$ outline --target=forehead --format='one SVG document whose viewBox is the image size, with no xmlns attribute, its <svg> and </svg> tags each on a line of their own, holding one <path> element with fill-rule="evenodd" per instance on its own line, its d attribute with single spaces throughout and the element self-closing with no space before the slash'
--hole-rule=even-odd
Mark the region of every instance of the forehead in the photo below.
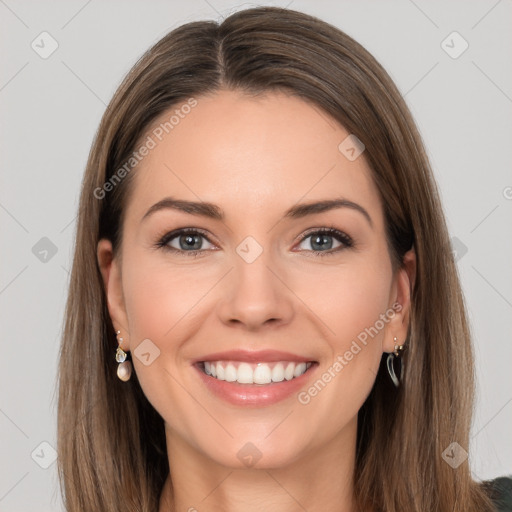
<svg viewBox="0 0 512 512">
<path fill-rule="evenodd" d="M 360 202 L 378 218 L 380 199 L 363 156 L 351 161 L 339 148 L 350 135 L 345 129 L 317 107 L 298 98 L 278 92 L 256 96 L 249 96 L 237 91 L 221 91 L 210 96 L 195 98 L 174 107 L 160 116 L 147 131 L 141 142 L 153 147 L 134 169 L 133 189 L 127 215 L 141 218 L 149 207 L 166 196 L 212 202 L 220 205 L 227 215 L 246 215 L 253 212 L 277 213 L 302 200 L 308 201 L 341 197 Z"/>
</svg>

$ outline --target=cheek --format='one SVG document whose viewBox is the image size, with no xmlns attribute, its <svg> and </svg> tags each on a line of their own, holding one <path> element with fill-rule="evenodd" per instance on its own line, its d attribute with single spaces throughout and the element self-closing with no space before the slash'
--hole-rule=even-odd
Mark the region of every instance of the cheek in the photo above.
<svg viewBox="0 0 512 512">
<path fill-rule="evenodd" d="M 368 257 L 363 258 L 355 257 L 348 263 L 328 268 L 313 268 L 298 275 L 291 287 L 303 301 L 317 318 L 315 323 L 324 325 L 326 336 L 334 354 L 346 350 L 352 340 L 357 339 L 358 335 L 375 325 L 379 318 L 388 308 L 392 279 L 391 265 L 388 260 L 378 256 L 376 251 L 376 257 L 372 259 Z M 383 334 L 382 322 L 379 322 L 379 334 Z M 375 335 L 375 339 L 383 337 Z"/>
<path fill-rule="evenodd" d="M 384 271 L 370 271 L 367 266 L 358 273 L 354 272 L 347 276 L 343 276 L 342 281 L 337 284 L 343 291 L 332 311 L 333 318 L 338 319 L 336 326 L 336 332 L 345 343 L 349 337 L 352 340 L 357 338 L 360 333 L 373 326 L 379 318 L 379 315 L 386 311 L 389 298 L 390 286 L 389 278 Z"/>
<path fill-rule="evenodd" d="M 196 404 L 187 392 L 188 384 L 183 382 L 183 370 L 188 364 L 181 349 L 201 328 L 202 323 L 197 317 L 201 312 L 201 301 L 219 278 L 200 269 L 200 265 L 170 265 L 160 256 L 142 251 L 135 251 L 124 258 L 123 279 L 123 288 L 130 335 L 130 348 L 137 377 L 146 397 L 159 413 L 177 428 L 185 432 L 189 426 L 186 420 L 191 416 L 202 414 L 201 410 L 195 410 Z M 148 338 L 156 346 L 157 358 L 148 365 L 136 355 L 143 350 L 138 349 L 140 343 Z M 172 413 L 177 410 L 187 413 L 176 415 Z"/>
<path fill-rule="evenodd" d="M 126 271 L 123 276 L 126 309 L 129 321 L 130 332 L 140 339 L 149 338 L 157 343 L 162 342 L 164 338 L 168 340 L 173 338 L 172 332 L 181 322 L 188 323 L 193 319 L 195 311 L 200 309 L 199 304 L 201 300 L 213 286 L 218 276 L 199 265 L 167 265 L 163 258 L 148 255 L 141 252 L 126 260 Z"/>
<path fill-rule="evenodd" d="M 330 334 L 326 339 L 329 345 L 330 355 L 318 369 L 316 379 L 297 396 L 297 400 L 308 412 L 305 421 L 309 423 L 310 431 L 315 432 L 322 427 L 326 436 L 335 435 L 340 425 L 346 424 L 355 416 L 370 392 L 374 382 L 382 356 L 382 344 L 388 322 L 395 315 L 388 307 L 392 279 L 391 266 L 384 261 L 370 265 L 366 259 L 365 264 L 341 267 L 327 279 L 321 283 L 326 291 L 321 301 L 319 293 L 317 304 L 319 317 L 329 326 Z M 326 417 L 330 418 L 328 425 L 323 421 Z"/>
</svg>

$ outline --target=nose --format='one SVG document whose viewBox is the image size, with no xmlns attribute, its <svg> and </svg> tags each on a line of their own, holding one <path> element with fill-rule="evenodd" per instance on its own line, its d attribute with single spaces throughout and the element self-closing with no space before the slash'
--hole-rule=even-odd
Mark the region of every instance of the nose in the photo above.
<svg viewBox="0 0 512 512">
<path fill-rule="evenodd" d="M 279 271 L 275 265 L 270 266 L 264 253 L 255 261 L 248 263 L 238 256 L 234 262 L 234 268 L 228 275 L 222 291 L 222 299 L 216 304 L 219 317 L 223 323 L 230 326 L 237 325 L 249 331 L 256 331 L 271 325 L 284 325 L 290 322 L 294 316 L 293 293 L 286 285 L 286 278 L 284 270 Z"/>
</svg>

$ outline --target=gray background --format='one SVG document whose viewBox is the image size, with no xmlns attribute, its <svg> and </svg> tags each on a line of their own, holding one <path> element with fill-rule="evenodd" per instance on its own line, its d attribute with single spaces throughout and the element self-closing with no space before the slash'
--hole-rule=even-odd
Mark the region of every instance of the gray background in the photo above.
<svg viewBox="0 0 512 512">
<path fill-rule="evenodd" d="M 1 158 L 0 215 L 2 254 L 0 270 L 0 446 L 0 512 L 61 510 L 53 448 L 55 444 L 55 379 L 62 318 L 67 290 L 79 186 L 92 139 L 103 112 L 120 80 L 143 51 L 174 27 L 196 19 L 219 19 L 238 9 L 259 5 L 219 0 L 124 2 L 91 0 L 45 1 L 0 0 L 0 60 Z M 470 464 L 477 480 L 512 473 L 511 400 L 512 325 L 511 232 L 512 188 L 511 162 L 512 106 L 512 4 L 511 0 L 459 1 L 287 1 L 266 2 L 314 14 L 344 30 L 367 48 L 384 65 L 406 97 L 424 139 L 440 188 L 470 314 L 477 356 L 478 399 L 472 434 Z M 51 50 L 51 40 L 38 34 L 47 30 L 59 48 L 45 60 L 31 46 L 33 40 L 39 52 Z M 458 58 L 452 57 L 463 48 L 464 40 L 450 34 L 456 30 L 470 46 Z"/>
</svg>

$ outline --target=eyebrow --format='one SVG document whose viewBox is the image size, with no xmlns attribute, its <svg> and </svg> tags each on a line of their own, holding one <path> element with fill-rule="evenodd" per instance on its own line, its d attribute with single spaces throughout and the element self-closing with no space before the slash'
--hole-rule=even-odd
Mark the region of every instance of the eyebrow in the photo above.
<svg viewBox="0 0 512 512">
<path fill-rule="evenodd" d="M 224 220 L 225 216 L 221 208 L 213 203 L 180 200 L 170 197 L 166 197 L 153 205 L 149 209 L 143 216 L 141 221 L 143 221 L 156 212 L 165 209 L 170 209 L 184 212 L 193 215 L 202 216 L 216 220 Z M 295 219 L 340 208 L 348 208 L 360 212 L 373 228 L 373 221 L 367 210 L 360 205 L 352 201 L 342 198 L 333 199 L 294 205 L 285 212 L 284 218 L 290 218 Z"/>
</svg>

